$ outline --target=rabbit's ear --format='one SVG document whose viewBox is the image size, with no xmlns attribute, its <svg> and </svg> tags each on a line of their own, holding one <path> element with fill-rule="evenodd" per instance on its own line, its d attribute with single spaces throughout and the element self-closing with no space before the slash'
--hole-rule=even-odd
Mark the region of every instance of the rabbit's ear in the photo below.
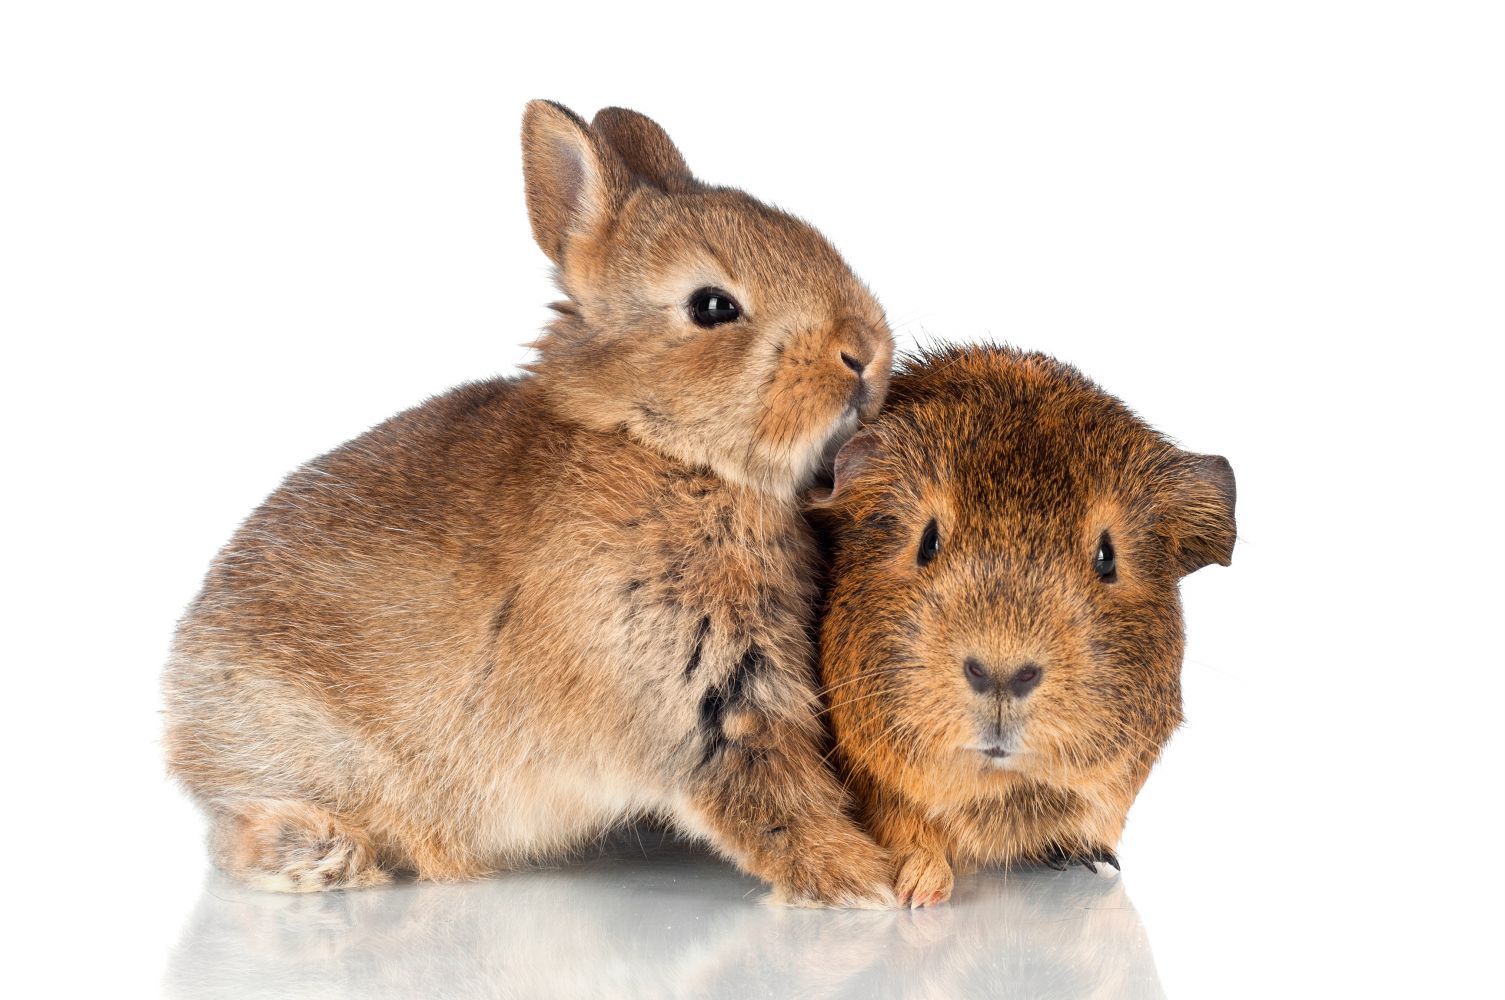
<svg viewBox="0 0 1505 1000">
<path fill-rule="evenodd" d="M 630 171 L 641 180 L 667 191 L 682 191 L 695 186 L 694 178 L 679 151 L 665 131 L 653 120 L 637 112 L 624 108 L 612 107 L 598 111 L 591 124 L 592 131 L 616 151 Z"/>
<path fill-rule="evenodd" d="M 593 135 L 585 122 L 564 106 L 541 99 L 528 103 L 523 120 L 522 139 L 526 198 L 530 221 L 536 241 L 555 264 L 562 266 L 565 248 L 570 238 L 598 227 L 616 211 L 627 185 L 626 171 L 614 149 Z"/>
</svg>

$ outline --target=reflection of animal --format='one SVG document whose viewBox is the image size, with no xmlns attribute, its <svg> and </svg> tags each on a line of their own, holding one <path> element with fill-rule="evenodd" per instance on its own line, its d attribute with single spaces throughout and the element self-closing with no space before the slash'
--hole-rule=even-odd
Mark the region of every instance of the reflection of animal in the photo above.
<svg viewBox="0 0 1505 1000">
<path fill-rule="evenodd" d="M 1181 715 L 1179 677 L 1184 645 L 1178 578 L 1210 562 L 1228 564 L 1234 542 L 1234 479 L 1226 459 L 1180 451 L 1071 367 L 1038 354 L 974 346 L 944 350 L 910 362 L 894 379 L 888 408 L 877 424 L 852 438 L 837 457 L 834 490 L 819 503 L 835 536 L 835 578 L 822 633 L 822 668 L 838 750 L 878 841 L 896 852 L 900 895 L 918 906 L 946 899 L 952 887 L 951 862 L 1111 862 L 1128 808 Z"/>
<path fill-rule="evenodd" d="M 402 884 L 376 892 L 284 896 L 250 892 L 213 875 L 171 956 L 166 977 L 168 996 L 203 1000 L 233 997 L 326 1000 L 428 997 L 639 998 L 734 996 L 863 997 L 1073 997 L 1152 998 L 1162 996 L 1148 939 L 1121 881 L 1050 872 L 983 873 L 960 881 L 953 907 L 912 912 L 802 910 L 747 906 L 744 897 L 756 884 L 698 851 L 672 843 L 656 847 L 646 834 L 647 857 L 630 837 L 563 870 L 525 871 L 460 885 Z"/>
<path fill-rule="evenodd" d="M 812 544 L 796 498 L 826 457 L 884 397 L 892 342 L 880 308 L 819 233 L 739 192 L 696 182 L 666 134 L 642 115 L 610 108 L 588 125 L 560 106 L 535 101 L 523 121 L 525 172 L 531 225 L 566 294 L 529 377 L 467 385 L 402 414 L 292 474 L 222 551 L 179 629 L 165 679 L 169 768 L 210 812 L 216 861 L 259 886 L 298 890 L 373 884 L 397 868 L 440 879 L 468 876 L 565 850 L 635 813 L 657 813 L 702 836 L 792 900 L 878 904 L 891 898 L 888 860 L 845 814 L 845 793 L 822 765 L 810 642 Z"/>
</svg>

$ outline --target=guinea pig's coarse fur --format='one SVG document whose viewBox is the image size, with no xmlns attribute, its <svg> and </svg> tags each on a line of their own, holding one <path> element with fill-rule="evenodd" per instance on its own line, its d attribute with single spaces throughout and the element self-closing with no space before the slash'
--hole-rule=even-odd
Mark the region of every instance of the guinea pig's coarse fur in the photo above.
<svg viewBox="0 0 1505 1000">
<path fill-rule="evenodd" d="M 875 838 L 894 853 L 901 901 L 926 906 L 950 897 L 952 866 L 1035 860 L 1057 866 L 1111 862 L 1130 805 L 1181 716 L 1180 675 L 1184 633 L 1177 581 L 1207 563 L 1229 564 L 1235 537 L 1233 474 L 1226 459 L 1180 451 L 1073 368 L 1042 355 L 989 347 L 939 349 L 900 365 L 881 419 L 849 440 L 837 457 L 834 488 L 815 503 L 833 538 L 834 575 L 820 638 L 822 675 L 841 765 Z"/>
<path fill-rule="evenodd" d="M 880 906 L 892 901 L 890 860 L 855 824 L 849 799 L 827 764 L 813 660 L 814 542 L 800 509 L 802 490 L 885 395 L 893 348 L 883 312 L 830 244 L 809 226 L 738 191 L 699 183 L 660 127 L 635 112 L 608 108 L 588 124 L 563 107 L 542 101 L 527 106 L 522 134 L 529 221 L 565 295 L 528 375 L 465 385 L 401 414 L 291 474 L 223 549 L 179 627 L 165 678 L 168 768 L 208 812 L 212 856 L 227 872 L 267 889 L 305 890 L 372 885 L 398 871 L 451 880 L 554 857 L 634 816 L 655 816 L 709 842 L 790 902 Z"/>
</svg>

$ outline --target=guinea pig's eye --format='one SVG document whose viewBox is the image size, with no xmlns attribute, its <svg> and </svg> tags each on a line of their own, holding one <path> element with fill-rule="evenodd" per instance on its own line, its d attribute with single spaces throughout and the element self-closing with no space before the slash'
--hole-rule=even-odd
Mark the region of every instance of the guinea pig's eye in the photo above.
<svg viewBox="0 0 1505 1000">
<path fill-rule="evenodd" d="M 1110 537 L 1106 531 L 1100 537 L 1098 549 L 1094 561 L 1094 569 L 1102 581 L 1110 583 L 1117 581 L 1115 550 Z"/>
<path fill-rule="evenodd" d="M 937 522 L 931 518 L 921 535 L 916 557 L 918 565 L 924 566 L 930 563 L 940 551 L 940 540 Z"/>
<path fill-rule="evenodd" d="M 693 293 L 688 302 L 688 308 L 692 321 L 699 326 L 708 328 L 735 321 L 741 316 L 741 310 L 735 300 L 725 292 L 716 288 L 708 287 L 700 289 Z"/>
</svg>

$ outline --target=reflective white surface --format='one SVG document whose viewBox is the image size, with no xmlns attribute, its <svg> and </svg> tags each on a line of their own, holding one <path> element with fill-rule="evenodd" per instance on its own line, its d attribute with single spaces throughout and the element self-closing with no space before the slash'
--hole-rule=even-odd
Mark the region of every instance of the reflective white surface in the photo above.
<svg viewBox="0 0 1505 1000">
<path fill-rule="evenodd" d="M 293 896 L 259 893 L 211 874 L 167 963 L 165 993 L 181 1000 L 246 998 L 575 997 L 651 998 L 880 997 L 1162 998 L 1149 940 L 1120 878 L 1073 870 L 987 871 L 961 877 L 951 904 L 933 910 L 892 912 L 805 910 L 766 905 L 760 885 L 695 847 L 644 829 L 613 838 L 597 855 L 554 869 L 507 873 L 485 881 L 451 885 L 407 883 L 381 889 Z"/>
</svg>

